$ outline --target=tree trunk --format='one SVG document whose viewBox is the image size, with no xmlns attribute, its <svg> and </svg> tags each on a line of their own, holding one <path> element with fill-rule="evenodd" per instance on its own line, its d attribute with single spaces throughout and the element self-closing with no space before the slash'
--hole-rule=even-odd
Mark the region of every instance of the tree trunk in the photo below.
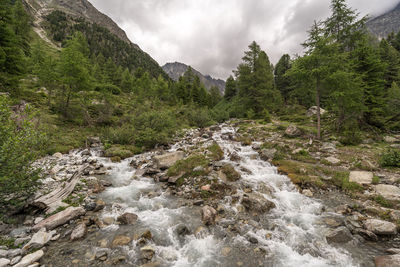
<svg viewBox="0 0 400 267">
<path fill-rule="evenodd" d="M 316 96 L 317 114 L 317 139 L 320 140 L 321 138 L 321 122 L 320 105 L 320 90 L 321 84 L 320 79 L 318 76 L 316 83 Z"/>
</svg>

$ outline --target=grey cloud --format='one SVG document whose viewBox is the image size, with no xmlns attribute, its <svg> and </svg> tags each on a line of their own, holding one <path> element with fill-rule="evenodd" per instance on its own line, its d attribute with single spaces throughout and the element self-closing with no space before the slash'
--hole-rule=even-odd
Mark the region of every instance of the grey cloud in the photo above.
<svg viewBox="0 0 400 267">
<path fill-rule="evenodd" d="M 325 19 L 329 14 L 329 0 L 184 0 L 90 0 L 98 9 L 111 17 L 127 32 L 129 38 L 147 52 L 162 65 L 167 62 L 180 61 L 190 65 L 202 72 L 220 78 L 227 78 L 240 62 L 243 52 L 251 41 L 256 40 L 269 55 L 271 62 L 275 63 L 283 53 L 295 54 L 302 51 L 301 43 L 305 40 L 307 31 L 314 20 Z M 392 8 L 397 4 L 399 0 L 348 0 L 348 5 L 360 11 L 362 15 L 369 13 L 374 16 Z"/>
</svg>

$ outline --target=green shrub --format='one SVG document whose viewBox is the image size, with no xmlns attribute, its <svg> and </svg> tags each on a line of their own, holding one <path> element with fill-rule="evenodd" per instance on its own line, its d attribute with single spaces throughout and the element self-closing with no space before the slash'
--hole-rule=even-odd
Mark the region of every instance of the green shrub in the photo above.
<svg viewBox="0 0 400 267">
<path fill-rule="evenodd" d="M 232 165 L 228 164 L 225 164 L 221 169 L 221 171 L 225 174 L 228 181 L 236 181 L 240 179 L 241 177 L 241 175 L 236 171 Z"/>
<path fill-rule="evenodd" d="M 36 158 L 40 155 L 41 151 L 44 147 L 45 136 L 37 130 L 32 122 L 32 114 L 28 108 L 19 114 L 12 114 L 9 104 L 8 98 L 4 96 L 0 96 L 0 204 L 4 207 L 9 207 L 11 206 L 18 207 L 23 204 L 26 199 L 30 196 L 35 189 L 41 171 L 30 166 Z"/>
<path fill-rule="evenodd" d="M 125 147 L 121 146 L 113 145 L 115 146 L 112 146 L 108 149 L 105 152 L 105 156 L 110 158 L 119 157 L 120 159 L 124 159 L 133 156 L 134 153 L 130 150 Z"/>
<path fill-rule="evenodd" d="M 271 116 L 268 110 L 264 109 L 263 114 L 263 118 L 264 122 L 269 123 L 272 121 Z"/>
<path fill-rule="evenodd" d="M 207 169 L 209 162 L 205 156 L 203 155 L 194 155 L 185 159 L 177 161 L 174 165 L 169 168 L 167 174 L 169 176 L 173 176 L 182 175 L 183 177 L 196 176 L 204 175 L 207 173 Z M 204 171 L 194 172 L 193 169 L 199 166 L 200 166 L 204 168 Z"/>
<path fill-rule="evenodd" d="M 393 206 L 393 204 L 388 200 L 383 197 L 384 196 L 379 195 L 373 198 L 375 202 L 379 204 L 384 207 L 388 208 L 392 208 Z"/>
<path fill-rule="evenodd" d="M 380 180 L 381 179 L 377 176 L 373 176 L 372 183 L 372 184 L 376 184 L 374 185 L 379 184 Z"/>
<path fill-rule="evenodd" d="M 104 141 L 104 143 L 128 145 L 132 144 L 134 141 L 134 131 L 131 127 L 127 126 L 122 126 L 124 127 L 108 127 L 103 129 L 102 132 L 102 138 Z"/>
<path fill-rule="evenodd" d="M 380 165 L 383 167 L 400 167 L 400 150 L 396 149 L 387 149 L 381 156 L 380 161 Z"/>
<path fill-rule="evenodd" d="M 218 161 L 223 159 L 224 153 L 220 146 L 219 146 L 217 142 L 213 142 L 213 144 L 212 145 L 208 147 L 208 149 L 211 153 L 211 159 L 215 161 Z"/>
<path fill-rule="evenodd" d="M 190 107 L 185 115 L 186 115 L 187 118 L 190 126 L 198 127 L 200 128 L 204 128 L 213 124 L 214 123 L 212 119 L 210 111 L 206 108 L 194 108 Z"/>
<path fill-rule="evenodd" d="M 340 141 L 343 145 L 357 145 L 361 143 L 363 139 L 362 135 L 363 134 L 359 131 L 346 130 L 341 134 Z"/>
</svg>

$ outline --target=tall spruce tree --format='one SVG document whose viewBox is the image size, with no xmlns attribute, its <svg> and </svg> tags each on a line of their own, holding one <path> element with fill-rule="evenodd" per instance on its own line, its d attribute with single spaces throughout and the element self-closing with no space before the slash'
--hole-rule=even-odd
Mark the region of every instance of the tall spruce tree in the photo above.
<svg viewBox="0 0 400 267">
<path fill-rule="evenodd" d="M 290 80 L 288 75 L 286 75 L 287 71 L 291 68 L 291 60 L 289 55 L 288 54 L 284 54 L 280 59 L 276 65 L 275 68 L 274 72 L 275 78 L 275 83 L 276 87 L 280 92 L 283 98 L 285 103 L 287 104 L 289 97 L 290 92 L 293 88 L 290 85 Z"/>
</svg>

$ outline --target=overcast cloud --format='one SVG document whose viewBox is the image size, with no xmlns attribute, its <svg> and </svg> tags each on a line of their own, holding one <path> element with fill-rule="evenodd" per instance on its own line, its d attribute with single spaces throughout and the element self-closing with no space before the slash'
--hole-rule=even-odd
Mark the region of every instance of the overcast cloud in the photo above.
<svg viewBox="0 0 400 267">
<path fill-rule="evenodd" d="M 178 61 L 190 65 L 204 74 L 209 74 L 215 77 L 226 79 L 240 62 L 244 52 L 251 41 L 256 40 L 269 56 L 272 63 L 276 63 L 284 52 L 293 55 L 302 51 L 300 44 L 305 40 L 307 31 L 314 20 L 323 19 L 329 15 L 329 8 L 330 0 L 88 0 L 98 9 L 112 18 L 127 34 L 131 41 L 137 44 L 162 65 L 168 62 Z M 363 15 L 369 14 L 375 16 L 393 8 L 400 0 L 348 0 L 348 5 L 357 10 Z"/>
</svg>

